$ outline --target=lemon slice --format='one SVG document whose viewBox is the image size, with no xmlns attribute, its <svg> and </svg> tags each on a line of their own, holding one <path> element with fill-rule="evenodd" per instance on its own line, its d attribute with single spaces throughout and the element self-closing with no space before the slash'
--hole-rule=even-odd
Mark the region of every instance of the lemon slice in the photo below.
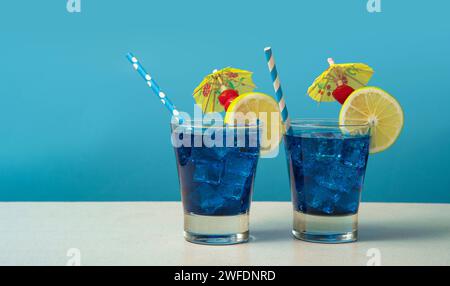
<svg viewBox="0 0 450 286">
<path fill-rule="evenodd" d="M 349 96 L 342 106 L 339 117 L 339 121 L 341 125 L 352 124 L 368 124 L 371 126 L 372 136 L 370 146 L 370 153 L 375 153 L 383 151 L 390 147 L 397 139 L 402 129 L 404 121 L 403 111 L 396 99 L 386 92 L 379 88 L 373 87 L 365 87 L 356 90 Z"/>
<path fill-rule="evenodd" d="M 230 124 L 238 124 L 243 122 L 243 119 L 248 122 L 256 122 L 257 119 L 261 124 L 261 156 L 268 158 L 269 157 L 275 157 L 278 153 L 278 149 L 283 133 L 284 128 L 282 122 L 278 104 L 271 96 L 262 93 L 254 92 L 249 92 L 241 95 L 234 99 L 227 109 L 225 119 L 225 123 Z"/>
</svg>

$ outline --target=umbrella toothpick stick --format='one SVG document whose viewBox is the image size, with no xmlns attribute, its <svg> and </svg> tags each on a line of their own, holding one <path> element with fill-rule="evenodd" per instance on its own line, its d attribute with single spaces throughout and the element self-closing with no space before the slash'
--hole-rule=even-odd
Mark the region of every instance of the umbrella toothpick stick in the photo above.
<svg viewBox="0 0 450 286">
<path fill-rule="evenodd" d="M 217 75 L 217 80 L 219 81 L 220 85 L 220 92 L 222 92 L 228 89 L 224 84 L 222 79 L 220 75 Z M 216 69 L 212 72 L 215 73 L 217 72 L 217 69 Z"/>
<path fill-rule="evenodd" d="M 333 80 L 338 87 L 343 85 L 344 84 L 343 80 L 345 77 L 345 76 L 340 68 L 336 68 L 337 73 L 338 77 L 337 79 L 335 78 L 333 78 Z M 328 58 L 327 60 L 330 66 L 330 67 L 336 64 L 333 58 Z"/>
<path fill-rule="evenodd" d="M 228 67 L 218 70 L 214 69 L 210 74 L 206 76 L 200 84 L 194 91 L 193 96 L 197 104 L 202 106 L 202 112 L 221 112 L 226 111 L 231 102 L 241 94 L 253 91 L 255 86 L 251 78 L 252 73 L 248 71 Z"/>
</svg>

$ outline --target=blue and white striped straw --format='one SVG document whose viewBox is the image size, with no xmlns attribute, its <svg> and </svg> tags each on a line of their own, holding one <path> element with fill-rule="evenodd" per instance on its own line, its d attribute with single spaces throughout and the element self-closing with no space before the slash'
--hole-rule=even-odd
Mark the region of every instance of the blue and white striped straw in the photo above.
<svg viewBox="0 0 450 286">
<path fill-rule="evenodd" d="M 277 71 L 275 62 L 271 47 L 266 47 L 264 50 L 268 67 L 270 72 L 273 85 L 275 91 L 276 99 L 278 103 L 281 114 L 282 119 L 285 125 L 286 131 L 290 130 L 290 124 L 291 124 L 288 112 L 280 83 L 279 77 Z"/>
<path fill-rule="evenodd" d="M 127 58 L 133 66 L 136 71 L 138 72 L 155 94 L 159 98 L 163 105 L 164 105 L 181 125 L 184 121 L 179 112 L 176 108 L 171 101 L 161 89 L 151 76 L 147 73 L 138 60 L 132 53 L 128 53 Z"/>
</svg>

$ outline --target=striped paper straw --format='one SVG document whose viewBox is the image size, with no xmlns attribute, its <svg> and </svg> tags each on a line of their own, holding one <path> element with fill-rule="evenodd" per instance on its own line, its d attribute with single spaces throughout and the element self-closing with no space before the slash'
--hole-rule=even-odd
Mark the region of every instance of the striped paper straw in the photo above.
<svg viewBox="0 0 450 286">
<path fill-rule="evenodd" d="M 147 73 L 138 60 L 132 53 L 128 53 L 127 58 L 133 66 L 136 71 L 138 72 L 155 94 L 160 100 L 163 105 L 164 105 L 180 124 L 181 124 L 185 121 L 181 116 L 176 108 L 171 101 L 161 89 L 151 76 Z"/>
<path fill-rule="evenodd" d="M 277 71 L 275 62 L 271 47 L 266 47 L 264 50 L 267 62 L 274 88 L 277 102 L 278 102 L 279 108 L 281 112 L 281 116 L 286 128 L 286 131 L 290 129 L 290 120 L 288 112 L 280 83 L 279 77 Z"/>
</svg>

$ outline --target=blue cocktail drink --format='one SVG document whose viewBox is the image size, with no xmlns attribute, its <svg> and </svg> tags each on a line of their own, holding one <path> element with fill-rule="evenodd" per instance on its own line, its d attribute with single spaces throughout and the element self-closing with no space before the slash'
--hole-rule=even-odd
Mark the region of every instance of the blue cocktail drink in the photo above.
<svg viewBox="0 0 450 286">
<path fill-rule="evenodd" d="M 294 224 L 293 233 L 297 238 L 311 241 L 335 243 L 353 241 L 357 239 L 357 216 L 364 179 L 369 150 L 370 137 L 369 132 L 369 127 L 365 125 L 341 126 L 335 121 L 294 121 L 291 129 L 285 136 L 286 155 L 288 163 L 291 189 L 294 208 Z"/>
<path fill-rule="evenodd" d="M 195 126 L 191 123 L 184 126 L 172 126 L 176 145 L 175 150 L 180 184 L 185 215 L 185 237 L 188 241 L 207 244 L 230 244 L 248 241 L 248 220 L 251 198 L 257 163 L 259 156 L 258 129 L 254 126 L 235 127 L 229 126 Z"/>
</svg>

